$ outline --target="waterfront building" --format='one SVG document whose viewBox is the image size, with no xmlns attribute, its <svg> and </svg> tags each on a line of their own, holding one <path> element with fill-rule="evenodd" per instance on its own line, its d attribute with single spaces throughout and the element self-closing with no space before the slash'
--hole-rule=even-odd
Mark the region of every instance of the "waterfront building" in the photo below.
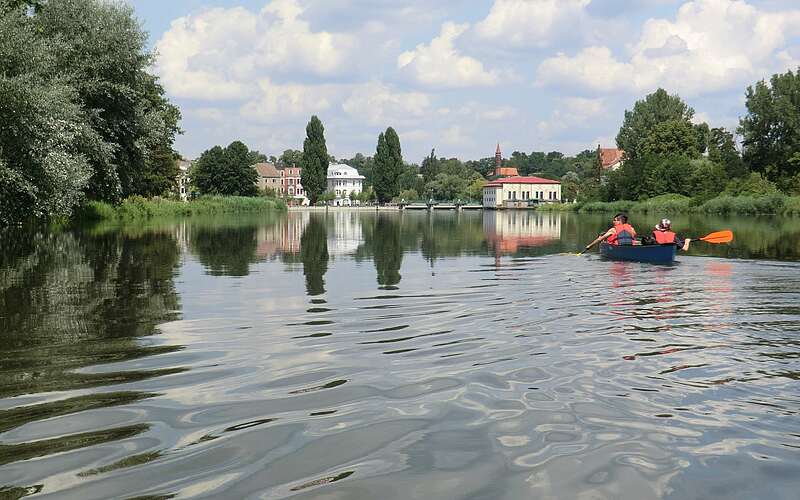
<svg viewBox="0 0 800 500">
<path fill-rule="evenodd" d="M 603 171 L 612 171 L 616 170 L 622 166 L 624 162 L 624 151 L 617 148 L 602 148 L 598 144 L 597 152 L 598 158 L 602 167 Z"/>
<path fill-rule="evenodd" d="M 301 173 L 302 169 L 299 167 L 286 167 L 279 170 L 281 181 L 279 193 L 280 195 L 289 199 L 291 204 L 307 205 L 309 202 L 305 195 L 301 182 Z"/>
<path fill-rule="evenodd" d="M 350 196 L 360 194 L 362 191 L 364 176 L 360 175 L 356 169 L 345 164 L 330 163 L 327 172 L 327 191 L 335 195 L 334 206 L 351 206 Z"/>
<path fill-rule="evenodd" d="M 183 159 L 177 160 L 178 172 L 176 183 L 178 195 L 181 201 L 186 201 L 188 198 L 188 193 L 190 180 L 189 173 L 191 166 L 191 162 Z"/>
<path fill-rule="evenodd" d="M 274 164 L 270 163 L 258 163 L 252 166 L 257 172 L 258 176 L 256 182 L 258 188 L 262 191 L 269 189 L 276 193 L 280 193 L 281 179 L 281 175 L 276 168 Z"/>
<path fill-rule="evenodd" d="M 525 177 L 518 176 L 497 179 L 489 182 L 483 187 L 483 208 L 519 208 L 526 207 L 534 203 L 555 202 L 561 202 L 561 185 L 559 181 L 530 176 Z"/>
</svg>

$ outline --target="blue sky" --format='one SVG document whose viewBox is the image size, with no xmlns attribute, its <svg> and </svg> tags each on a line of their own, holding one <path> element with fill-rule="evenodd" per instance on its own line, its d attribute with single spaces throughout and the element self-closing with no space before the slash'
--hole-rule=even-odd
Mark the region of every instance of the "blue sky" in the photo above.
<svg viewBox="0 0 800 500">
<path fill-rule="evenodd" d="M 268 155 L 279 155 L 285 148 L 301 149 L 308 117 L 316 113 L 325 123 L 329 152 L 339 158 L 373 154 L 378 133 L 391 125 L 399 132 L 406 161 L 418 163 L 434 147 L 440 156 L 470 159 L 492 156 L 498 141 L 507 157 L 513 151 L 560 151 L 570 154 L 599 145 L 612 147 L 626 108 L 660 86 L 683 97 L 696 111 L 696 120 L 734 129 L 744 111 L 744 90 L 751 84 L 774 73 L 800 67 L 800 3 L 787 0 L 467 0 L 427 1 L 421 0 L 128 0 L 151 36 L 151 45 L 159 54 L 155 70 L 171 99 L 182 108 L 184 134 L 177 140 L 177 150 L 190 159 L 216 144 L 224 145 L 238 139 Z"/>
</svg>

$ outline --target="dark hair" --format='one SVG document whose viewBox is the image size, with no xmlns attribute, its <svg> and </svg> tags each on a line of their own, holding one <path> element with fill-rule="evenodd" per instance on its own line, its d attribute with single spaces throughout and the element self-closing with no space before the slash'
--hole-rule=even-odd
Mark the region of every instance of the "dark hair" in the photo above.
<svg viewBox="0 0 800 500">
<path fill-rule="evenodd" d="M 628 218 L 626 214 L 622 213 L 619 213 L 614 216 L 614 219 L 618 219 L 624 224 L 626 224 L 628 222 Z"/>
</svg>

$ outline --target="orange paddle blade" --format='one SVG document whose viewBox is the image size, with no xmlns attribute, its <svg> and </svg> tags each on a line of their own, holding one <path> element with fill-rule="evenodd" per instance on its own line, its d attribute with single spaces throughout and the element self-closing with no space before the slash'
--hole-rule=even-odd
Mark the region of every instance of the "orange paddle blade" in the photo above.
<svg viewBox="0 0 800 500">
<path fill-rule="evenodd" d="M 700 238 L 700 240 L 710 243 L 716 244 L 727 243 L 731 242 L 733 239 L 733 232 L 729 230 L 722 230 L 724 231 L 713 232 L 704 237 Z"/>
</svg>

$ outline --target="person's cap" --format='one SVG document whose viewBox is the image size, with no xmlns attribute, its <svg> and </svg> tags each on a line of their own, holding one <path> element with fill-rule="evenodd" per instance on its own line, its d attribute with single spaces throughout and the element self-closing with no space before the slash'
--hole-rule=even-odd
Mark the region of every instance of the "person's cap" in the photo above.
<svg viewBox="0 0 800 500">
<path fill-rule="evenodd" d="M 663 218 L 655 227 L 655 229 L 663 230 L 664 229 L 669 229 L 671 226 L 671 222 L 669 219 Z"/>
</svg>

